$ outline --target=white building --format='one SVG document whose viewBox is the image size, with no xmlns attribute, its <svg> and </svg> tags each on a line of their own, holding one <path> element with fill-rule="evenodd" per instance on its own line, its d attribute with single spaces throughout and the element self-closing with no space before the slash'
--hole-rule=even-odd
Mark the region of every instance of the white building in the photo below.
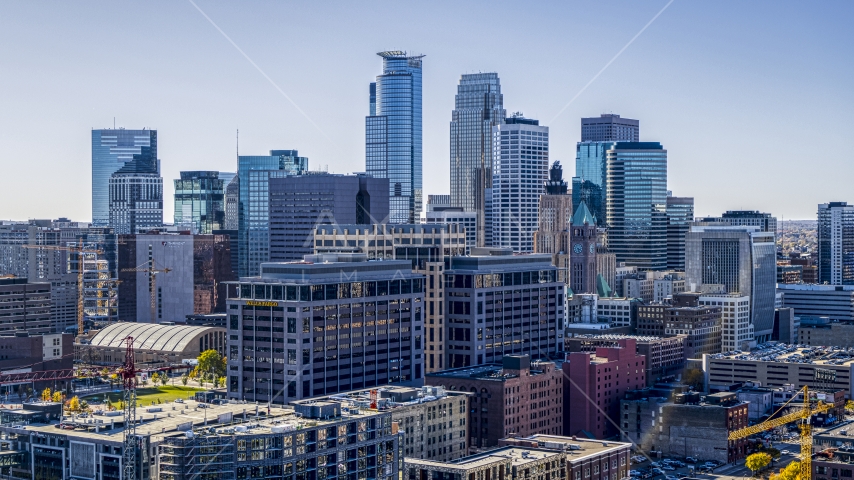
<svg viewBox="0 0 854 480">
<path fill-rule="evenodd" d="M 754 327 L 750 320 L 750 297 L 737 294 L 719 294 L 709 293 L 701 296 L 699 300 L 700 305 L 720 306 L 722 310 L 722 352 L 728 352 L 737 350 L 748 351 L 757 345 L 754 336 Z"/>
<path fill-rule="evenodd" d="M 533 233 L 538 229 L 538 214 L 539 198 L 544 190 L 544 183 L 548 178 L 548 127 L 540 126 L 538 121 L 524 118 L 518 115 L 506 119 L 506 123 L 493 127 L 492 225 L 492 247 L 511 248 L 515 252 L 533 252 Z"/>
<path fill-rule="evenodd" d="M 472 246 L 476 246 L 477 236 L 477 212 L 465 212 L 460 208 L 452 208 L 450 207 L 446 209 L 436 210 L 427 210 L 425 223 L 430 224 L 457 224 L 465 228 L 466 248 L 465 253 L 468 255 Z"/>
</svg>

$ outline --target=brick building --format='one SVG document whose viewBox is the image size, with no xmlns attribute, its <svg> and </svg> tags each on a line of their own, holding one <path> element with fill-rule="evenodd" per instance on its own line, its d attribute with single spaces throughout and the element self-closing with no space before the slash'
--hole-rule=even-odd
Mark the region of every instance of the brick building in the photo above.
<svg viewBox="0 0 854 480">
<path fill-rule="evenodd" d="M 619 433 L 617 427 L 620 399 L 626 391 L 643 388 L 646 381 L 646 357 L 637 354 L 636 340 L 632 338 L 617 340 L 617 347 L 597 347 L 595 353 L 585 352 L 568 353 L 562 367 L 566 378 L 563 402 L 565 406 L 563 421 L 565 435 L 578 435 L 602 439 L 609 438 Z"/>
<path fill-rule="evenodd" d="M 51 333 L 51 283 L 29 283 L 26 278 L 0 278 L 0 309 L 3 313 L 0 317 L 0 333 L 11 333 L 22 330 L 32 333 Z"/>
<path fill-rule="evenodd" d="M 638 306 L 636 334 L 641 335 L 661 336 L 682 334 L 687 335 L 685 347 L 685 359 L 701 358 L 704 353 L 713 354 L 721 352 L 722 344 L 722 307 L 711 305 L 702 305 L 700 294 L 692 293 L 681 293 L 673 296 L 672 301 L 650 305 Z"/>
<path fill-rule="evenodd" d="M 687 335 L 676 335 L 663 337 L 607 334 L 598 335 L 590 334 L 584 334 L 565 338 L 565 349 L 566 353 L 575 352 L 594 352 L 599 347 L 612 347 L 619 346 L 619 340 L 634 339 L 637 347 L 637 354 L 646 357 L 645 382 L 649 387 L 664 377 L 680 373 L 685 368 L 685 350 Z"/>
<path fill-rule="evenodd" d="M 453 369 L 426 374 L 427 385 L 442 386 L 451 391 L 468 391 L 473 393 L 469 419 L 470 441 L 471 449 L 495 447 L 500 439 L 510 435 L 524 436 L 539 433 L 556 435 L 561 432 L 563 421 L 563 376 L 559 366 L 552 362 L 531 362 L 529 356 L 503 356 L 503 363 Z"/>
</svg>

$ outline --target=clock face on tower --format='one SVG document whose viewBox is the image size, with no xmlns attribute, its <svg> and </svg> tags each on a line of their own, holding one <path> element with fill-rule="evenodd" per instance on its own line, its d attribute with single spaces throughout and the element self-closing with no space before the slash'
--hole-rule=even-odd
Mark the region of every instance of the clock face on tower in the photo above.
<svg viewBox="0 0 854 480">
<path fill-rule="evenodd" d="M 577 254 L 581 254 L 583 252 L 583 248 L 582 244 L 578 243 L 576 243 L 573 248 L 573 252 Z"/>
<path fill-rule="evenodd" d="M 589 251 L 592 255 L 593 254 L 595 253 L 595 248 L 596 248 L 594 244 L 590 244 L 589 247 Z"/>
</svg>

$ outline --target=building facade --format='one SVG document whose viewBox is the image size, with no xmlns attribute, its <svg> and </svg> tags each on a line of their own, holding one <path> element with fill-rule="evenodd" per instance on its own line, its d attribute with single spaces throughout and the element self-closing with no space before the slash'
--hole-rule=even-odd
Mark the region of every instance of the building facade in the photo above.
<svg viewBox="0 0 854 480">
<path fill-rule="evenodd" d="M 782 294 L 783 306 L 794 309 L 795 315 L 801 317 L 826 317 L 831 320 L 836 320 L 846 322 L 854 322 L 854 285 L 802 285 L 778 284 L 777 292 Z"/>
<path fill-rule="evenodd" d="M 0 307 L 3 311 L 4 317 L 0 323 L 0 332 L 7 334 L 13 334 L 17 331 L 23 331 L 35 334 L 48 334 L 52 333 L 51 318 L 51 283 L 29 283 L 26 278 L 0 278 Z"/>
<path fill-rule="evenodd" d="M 746 351 L 756 345 L 754 326 L 750 320 L 750 297 L 736 293 L 732 294 L 722 293 L 718 294 L 710 293 L 699 296 L 699 306 L 712 306 L 721 308 L 721 352 L 727 352 L 739 350 Z"/>
<path fill-rule="evenodd" d="M 818 251 L 818 283 L 834 285 L 854 285 L 854 205 L 849 205 L 845 202 L 831 202 L 818 205 L 817 235 Z"/>
<path fill-rule="evenodd" d="M 109 177 L 109 226 L 118 234 L 132 234 L 144 232 L 149 229 L 163 225 L 163 180 L 160 175 L 159 162 L 151 152 L 147 155 L 135 155 L 133 160 L 127 162 Z"/>
<path fill-rule="evenodd" d="M 370 87 L 370 116 L 366 117 L 366 171 L 369 176 L 388 179 L 389 193 L 389 223 L 416 223 L 420 220 L 422 207 L 422 65 L 423 55 L 410 55 L 402 51 L 385 51 L 377 53 L 383 60 L 383 72 Z"/>
<path fill-rule="evenodd" d="M 579 205 L 582 201 L 586 203 L 598 222 L 598 226 L 602 227 L 606 226 L 607 160 L 607 151 L 613 146 L 614 142 L 587 142 L 578 142 L 576 148 L 575 175 L 572 179 L 572 198 L 573 205 Z"/>
<path fill-rule="evenodd" d="M 307 257 L 305 261 L 293 263 L 264 263 L 260 277 L 242 278 L 240 282 L 228 283 L 229 345 L 228 397 L 263 402 L 284 403 L 294 400 L 389 384 L 416 384 L 422 381 L 424 372 L 423 347 L 424 276 L 411 273 L 411 263 L 404 261 L 369 262 L 363 254 L 327 254 Z"/>
<path fill-rule="evenodd" d="M 189 226 L 193 234 L 210 234 L 215 230 L 225 229 L 225 187 L 226 183 L 220 176 L 220 172 L 212 171 L 189 171 L 180 173 L 180 179 L 174 180 L 174 225 Z"/>
<path fill-rule="evenodd" d="M 445 319 L 445 368 L 466 367 L 492 363 L 507 355 L 530 355 L 534 358 L 548 358 L 558 353 L 563 347 L 564 299 L 565 285 L 557 279 L 557 269 L 551 265 L 549 255 L 512 256 L 509 251 L 497 251 L 490 255 L 476 249 L 471 256 L 451 257 L 449 268 L 444 271 Z"/>
<path fill-rule="evenodd" d="M 675 197 L 668 194 L 666 203 L 667 225 L 667 269 L 681 271 L 685 271 L 685 246 L 686 236 L 694 217 L 694 197 Z"/>
<path fill-rule="evenodd" d="M 371 225 L 380 223 L 389 216 L 388 179 L 371 177 L 364 175 L 335 175 L 324 173 L 313 173 L 306 175 L 292 175 L 269 179 L 269 260 L 278 262 L 298 260 L 314 251 L 314 233 L 317 225 L 324 224 Z"/>
<path fill-rule="evenodd" d="M 260 263 L 269 260 L 270 233 L 269 228 L 269 179 L 302 174 L 308 171 L 308 158 L 299 156 L 297 150 L 272 150 L 268 156 L 238 156 L 238 227 L 238 273 L 239 277 L 258 275 Z"/>
<path fill-rule="evenodd" d="M 608 249 L 616 255 L 617 262 L 623 262 L 629 266 L 637 266 L 639 270 L 664 270 L 667 265 L 667 152 L 659 142 L 616 142 L 606 152 L 606 223 L 608 227 Z"/>
<path fill-rule="evenodd" d="M 548 253 L 555 254 L 568 252 L 567 233 L 571 224 L 573 209 L 572 196 L 568 192 L 568 185 L 563 179 L 562 168 L 560 162 L 556 161 L 549 170 L 549 178 L 545 185 L 545 193 L 539 198 L 538 227 L 534 235 L 534 253 Z"/>
<path fill-rule="evenodd" d="M 426 224 L 454 224 L 458 225 L 464 229 L 465 235 L 465 254 L 470 253 L 470 249 L 477 244 L 478 213 L 474 212 L 466 212 L 459 208 L 452 207 L 444 209 L 429 211 L 426 214 Z"/>
<path fill-rule="evenodd" d="M 480 247 L 485 246 L 485 217 L 486 201 L 485 190 L 492 187 L 492 164 L 493 152 L 492 133 L 494 127 L 504 122 L 506 112 L 503 107 L 503 98 L 497 73 L 461 74 L 455 98 L 455 107 L 450 124 L 450 145 L 451 183 L 450 206 L 462 208 L 464 212 L 476 212 L 475 242 L 470 245 Z"/>
<path fill-rule="evenodd" d="M 581 142 L 639 142 L 639 121 L 627 118 L 621 118 L 620 115 L 612 114 L 602 114 L 598 117 L 581 118 Z"/>
<path fill-rule="evenodd" d="M 540 121 L 524 118 L 520 115 L 504 119 L 506 123 L 493 127 L 492 208 L 492 247 L 510 248 L 515 252 L 525 253 L 533 252 L 533 236 L 538 226 L 539 199 L 548 176 L 548 166 L 549 132 L 548 127 L 538 125 Z"/>
<path fill-rule="evenodd" d="M 652 386 L 662 378 L 680 373 L 684 369 L 686 356 L 687 336 L 681 334 L 665 336 L 618 335 L 610 334 L 578 335 L 566 338 L 566 352 L 595 352 L 598 347 L 620 348 L 619 340 L 634 339 L 635 341 L 638 355 L 646 358 L 645 381 L 646 385 Z"/>
<path fill-rule="evenodd" d="M 620 400 L 626 391 L 643 388 L 646 383 L 646 357 L 637 354 L 636 340 L 632 338 L 616 340 L 617 346 L 611 347 L 602 346 L 595 349 L 595 353 L 585 352 L 574 352 L 568 353 L 562 367 L 565 376 L 564 401 L 565 406 L 563 421 L 565 435 L 607 439 L 619 433 L 620 411 Z"/>
<path fill-rule="evenodd" d="M 447 390 L 471 392 L 470 414 L 468 420 L 470 439 L 469 444 L 473 450 L 498 446 L 499 439 L 514 435 L 524 436 L 536 433 L 559 434 L 563 420 L 563 376 L 559 367 L 553 362 L 531 362 L 530 356 L 505 355 L 501 363 L 450 369 L 428 374 L 425 381 L 429 385 L 443 387 Z"/>
<path fill-rule="evenodd" d="M 138 156 L 157 158 L 157 130 L 129 130 L 121 129 L 92 129 L 92 201 L 93 225 L 103 227 L 110 226 L 110 197 L 109 186 L 111 175 Z"/>
<path fill-rule="evenodd" d="M 569 262 L 569 285 L 573 293 L 595 293 L 597 277 L 597 258 L 598 236 L 595 220 L 583 201 L 578 207 L 572 219 L 570 230 L 569 241 L 571 245 L 571 252 Z"/>
</svg>

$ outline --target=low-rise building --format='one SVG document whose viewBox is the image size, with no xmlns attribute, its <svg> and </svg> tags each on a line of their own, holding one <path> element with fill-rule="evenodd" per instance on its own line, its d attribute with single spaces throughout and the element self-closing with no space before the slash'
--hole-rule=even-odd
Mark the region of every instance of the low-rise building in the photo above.
<svg viewBox="0 0 854 480">
<path fill-rule="evenodd" d="M 554 480 L 558 479 L 571 480 L 614 480 L 627 478 L 631 445 L 627 443 L 609 442 L 549 435 L 534 435 L 524 438 L 503 439 L 501 443 L 505 446 L 482 453 L 459 459 L 453 462 L 440 462 L 407 458 L 404 462 L 403 480 Z"/>
<path fill-rule="evenodd" d="M 12 333 L 16 331 L 25 331 L 35 334 L 48 334 L 52 332 L 51 317 L 51 284 L 46 282 L 42 283 L 31 283 L 25 278 L 11 278 L 0 278 L 0 310 L 4 311 L 0 322 L 0 333 Z"/>
<path fill-rule="evenodd" d="M 674 456 L 707 459 L 728 463 L 743 459 L 746 453 L 746 440 L 728 441 L 729 432 L 748 426 L 748 403 L 739 400 L 734 392 L 718 393 L 701 397 L 699 393 L 690 392 L 674 395 L 672 402 L 669 398 L 632 395 L 621 401 L 620 409 L 622 429 L 629 440 L 645 452 L 659 452 L 666 457 Z"/>
<path fill-rule="evenodd" d="M 840 478 L 852 478 L 854 475 L 854 449 L 851 445 L 853 441 L 849 440 L 841 446 L 823 451 L 813 456 L 811 463 L 812 473 L 811 478 L 814 480 L 837 480 Z"/>
<path fill-rule="evenodd" d="M 680 373 L 685 368 L 685 347 L 687 339 L 687 335 L 677 335 L 661 337 L 632 335 L 622 335 L 604 334 L 600 335 L 583 334 L 566 337 L 565 348 L 566 353 L 577 352 L 595 352 L 597 347 L 619 347 L 619 340 L 634 339 L 636 343 L 637 354 L 644 356 L 646 360 L 645 379 L 646 384 L 651 386 L 665 377 Z"/>
<path fill-rule="evenodd" d="M 442 387 L 426 386 L 420 388 L 401 386 L 390 386 L 342 393 L 327 397 L 320 397 L 294 402 L 294 404 L 312 405 L 316 403 L 337 402 L 345 401 L 364 409 L 374 408 L 378 411 L 391 411 L 392 421 L 398 424 L 400 431 L 404 434 L 403 453 L 405 457 L 442 461 L 449 461 L 469 454 L 468 421 L 470 402 L 475 393 L 463 391 L 449 391 Z"/>
<path fill-rule="evenodd" d="M 563 423 L 564 387 L 563 376 L 559 366 L 552 362 L 531 362 L 530 356 L 503 356 L 502 363 L 453 369 L 426 374 L 426 384 L 433 386 L 443 386 L 446 390 L 472 392 L 469 427 L 471 437 L 469 443 L 472 449 L 495 447 L 500 439 L 510 435 L 557 434 L 561 432 Z"/>
<path fill-rule="evenodd" d="M 814 318 L 816 317 L 801 317 L 797 333 L 797 343 L 802 345 L 815 346 L 831 346 L 849 348 L 854 348 L 854 321 L 836 321 L 826 317 Z"/>
<path fill-rule="evenodd" d="M 805 317 L 826 317 L 833 320 L 854 322 L 854 285 L 791 284 L 778 284 L 777 292 L 783 293 L 783 306 L 793 308 L 796 316 Z"/>
</svg>

